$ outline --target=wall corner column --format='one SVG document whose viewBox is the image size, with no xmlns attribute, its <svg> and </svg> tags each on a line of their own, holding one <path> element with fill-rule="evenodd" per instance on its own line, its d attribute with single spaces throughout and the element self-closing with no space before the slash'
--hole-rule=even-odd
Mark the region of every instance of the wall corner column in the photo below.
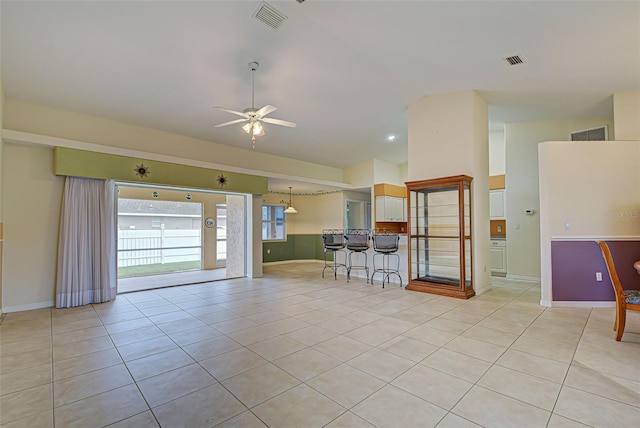
<svg viewBox="0 0 640 428">
<path fill-rule="evenodd" d="M 614 114 L 614 139 L 617 141 L 640 141 L 640 91 L 631 91 L 627 92 L 617 93 L 613 94 Z"/>
<path fill-rule="evenodd" d="M 491 288 L 489 197 L 489 169 L 488 106 L 485 100 L 475 91 L 463 91 L 422 97 L 408 107 L 408 181 L 423 180 L 464 174 L 473 177 L 472 190 L 473 194 L 472 203 L 473 222 L 472 227 L 473 281 L 476 294 L 480 294 Z"/>
</svg>

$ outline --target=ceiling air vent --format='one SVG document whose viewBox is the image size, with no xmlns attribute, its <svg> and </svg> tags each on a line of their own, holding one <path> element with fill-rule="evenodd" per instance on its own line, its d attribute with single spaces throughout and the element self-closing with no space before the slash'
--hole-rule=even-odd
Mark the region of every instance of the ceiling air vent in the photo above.
<svg viewBox="0 0 640 428">
<path fill-rule="evenodd" d="M 274 30 L 277 30 L 287 18 L 287 17 L 270 5 L 265 2 L 262 2 L 257 10 L 254 14 L 254 18 L 255 17 Z"/>
<path fill-rule="evenodd" d="M 512 56 L 504 58 L 505 61 L 511 66 L 524 63 L 523 59 L 520 56 L 516 55 L 514 56 Z"/>
</svg>

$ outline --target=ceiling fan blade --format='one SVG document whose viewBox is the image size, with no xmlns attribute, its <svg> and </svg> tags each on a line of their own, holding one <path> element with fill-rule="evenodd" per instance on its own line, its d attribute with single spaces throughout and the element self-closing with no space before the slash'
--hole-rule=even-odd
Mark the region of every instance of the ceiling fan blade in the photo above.
<svg viewBox="0 0 640 428">
<path fill-rule="evenodd" d="M 247 116 L 245 113 L 233 110 L 228 109 L 223 107 L 219 107 L 217 106 L 212 108 L 223 111 L 240 116 L 247 118 Z"/>
<path fill-rule="evenodd" d="M 278 119 L 270 118 L 262 118 L 261 120 L 267 123 L 284 126 L 294 128 L 298 125 L 296 123 Z"/>
<path fill-rule="evenodd" d="M 263 117 L 276 110 L 277 110 L 277 107 L 270 105 L 266 105 L 260 109 L 256 112 L 256 115 L 259 117 Z"/>
<path fill-rule="evenodd" d="M 222 123 L 216 125 L 213 127 L 223 127 L 225 126 L 234 124 L 244 122 L 248 119 L 244 118 L 242 119 L 238 119 Z"/>
</svg>

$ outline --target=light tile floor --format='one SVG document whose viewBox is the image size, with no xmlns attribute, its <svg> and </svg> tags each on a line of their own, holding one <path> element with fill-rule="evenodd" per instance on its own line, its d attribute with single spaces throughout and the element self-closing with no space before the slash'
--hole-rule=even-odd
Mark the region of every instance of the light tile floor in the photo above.
<svg viewBox="0 0 640 428">
<path fill-rule="evenodd" d="M 585 427 L 640 427 L 640 316 L 630 312 L 623 341 L 616 343 L 612 329 L 614 309 L 540 308 L 539 284 L 494 278 L 494 289 L 467 301 L 408 291 L 393 285 L 384 289 L 355 278 L 348 285 L 344 277 L 321 279 L 319 265 L 311 263 L 267 266 L 264 278 L 231 280 L 119 295 L 114 302 L 62 310 L 46 309 L 6 314 L 0 326 L 0 426 L 5 427 L 265 427 Z"/>
</svg>

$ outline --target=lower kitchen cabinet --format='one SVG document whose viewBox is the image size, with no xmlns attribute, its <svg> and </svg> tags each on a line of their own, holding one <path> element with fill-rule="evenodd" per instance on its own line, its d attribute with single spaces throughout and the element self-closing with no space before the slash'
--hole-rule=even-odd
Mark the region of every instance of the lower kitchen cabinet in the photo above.
<svg viewBox="0 0 640 428">
<path fill-rule="evenodd" d="M 507 263 L 506 244 L 506 240 L 491 240 L 490 257 L 491 255 L 491 272 L 499 274 L 507 274 Z"/>
</svg>

